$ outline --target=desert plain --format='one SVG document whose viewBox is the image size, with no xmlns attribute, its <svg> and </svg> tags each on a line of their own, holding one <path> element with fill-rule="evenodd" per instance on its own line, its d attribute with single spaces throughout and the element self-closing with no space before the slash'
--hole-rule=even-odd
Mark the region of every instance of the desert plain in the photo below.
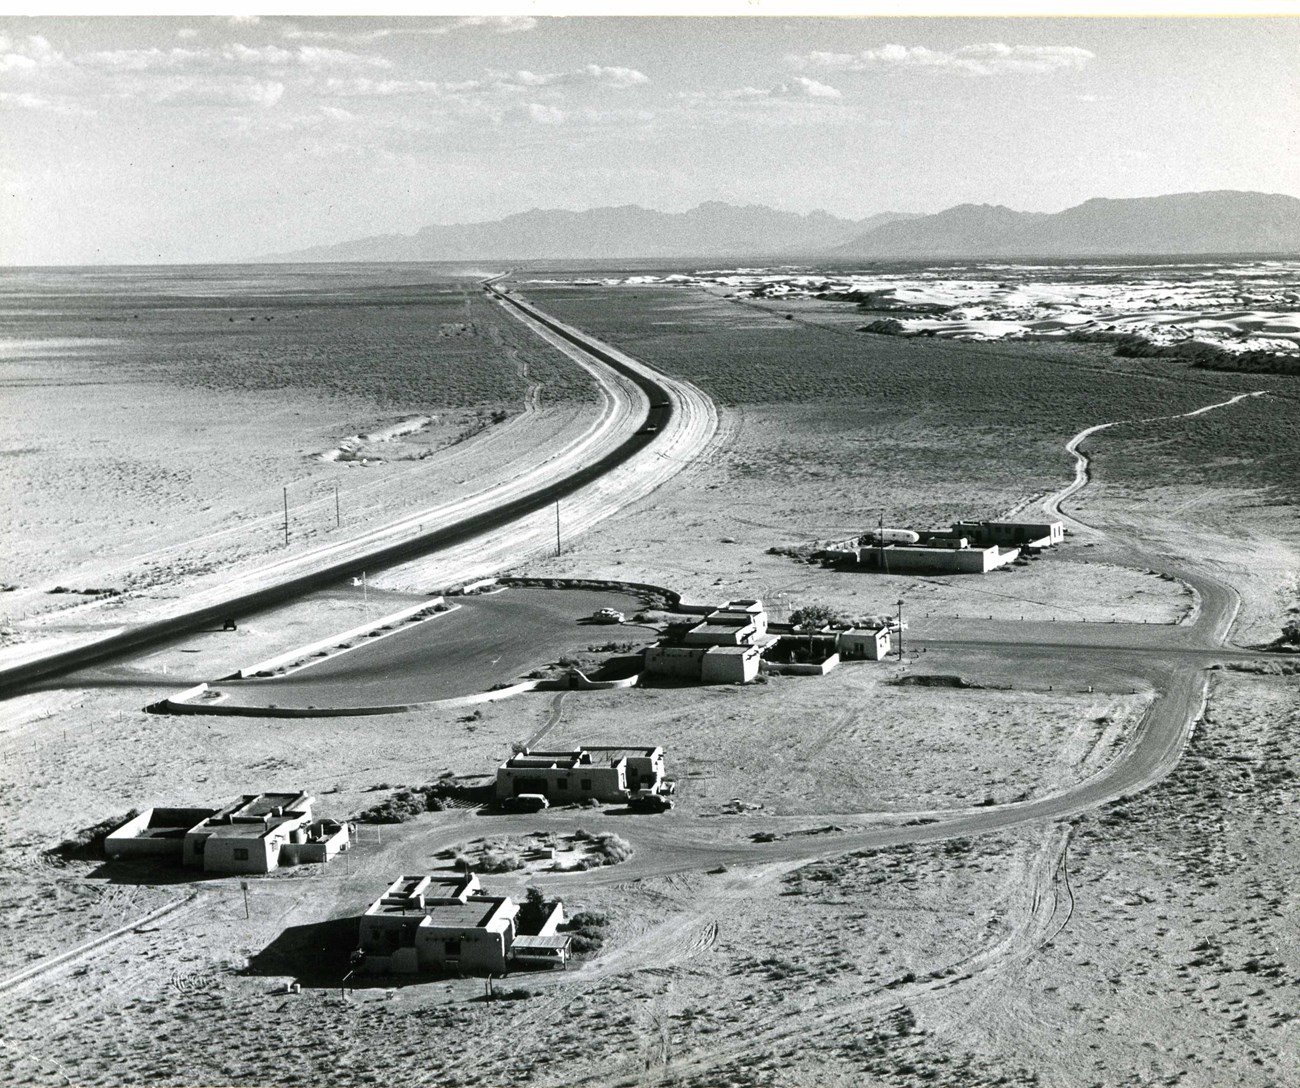
<svg viewBox="0 0 1300 1088">
<path fill-rule="evenodd" d="M 436 559 L 372 572 L 364 588 L 347 584 L 13 693 L 0 705 L 0 899 L 8 935 L 0 954 L 0 1074 L 8 1084 L 105 1085 L 481 1084 L 1284 1085 L 1300 1082 L 1297 782 L 1300 674 L 1275 643 L 1300 608 L 1300 378 L 1115 356 L 1107 344 L 1068 339 L 975 341 L 869 335 L 851 302 L 738 296 L 716 283 L 624 283 L 545 268 L 512 281 L 537 306 L 707 394 L 718 410 L 708 447 L 608 518 L 511 563 L 511 574 L 661 585 L 696 603 L 759 596 L 779 619 L 814 603 L 853 618 L 905 613 L 903 658 L 847 663 L 824 677 L 775 676 L 746 687 L 648 686 L 615 692 L 538 692 L 484 704 L 369 717 L 233 718 L 147 714 L 149 703 L 439 589 Z M 602 394 L 565 353 L 484 300 L 474 277 L 408 266 L 284 283 L 266 269 L 194 285 L 175 272 L 153 285 L 11 282 L 3 366 L 4 653 L 16 655 L 118 625 L 252 570 L 490 485 L 592 425 Z M 303 788 L 329 817 L 352 819 L 401 790 L 439 781 L 484 782 L 515 745 L 544 737 L 549 744 L 662 744 L 678 788 L 676 808 L 659 816 L 559 807 L 532 817 L 454 807 L 389 826 L 360 821 L 357 847 L 329 866 L 284 870 L 249 883 L 116 865 L 62 844 L 136 806 L 206 803 L 264 789 Z M 342 981 L 358 914 L 397 876 L 575 835 L 615 832 L 632 850 L 621 863 L 574 873 L 512 868 L 482 877 L 489 889 L 519 896 L 530 886 L 603 920 L 602 943 L 559 972 L 512 974 L 489 1003 L 481 979 Z M 805 550 L 870 529 L 1033 514 L 1075 476 L 1069 440 L 1106 422 L 1085 440 L 1086 484 L 1062 505 L 1073 532 L 1053 555 L 987 576 L 935 577 L 845 572 L 807 561 Z M 1105 786 L 1138 748 L 1174 689 L 1190 694 L 1189 725 L 1125 788 Z"/>
</svg>

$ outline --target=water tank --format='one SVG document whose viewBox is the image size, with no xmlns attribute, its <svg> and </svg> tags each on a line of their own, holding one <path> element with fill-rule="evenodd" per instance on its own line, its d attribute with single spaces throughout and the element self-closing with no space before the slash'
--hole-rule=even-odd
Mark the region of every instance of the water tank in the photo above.
<svg viewBox="0 0 1300 1088">
<path fill-rule="evenodd" d="M 883 543 L 904 544 L 915 544 L 919 542 L 920 538 L 919 534 L 914 531 L 902 529 L 886 528 L 874 532 L 875 539 Z"/>
</svg>

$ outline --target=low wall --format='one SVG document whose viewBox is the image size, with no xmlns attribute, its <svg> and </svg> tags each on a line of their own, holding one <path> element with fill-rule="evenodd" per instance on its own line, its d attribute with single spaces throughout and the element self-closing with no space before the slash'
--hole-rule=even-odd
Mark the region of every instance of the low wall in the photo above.
<svg viewBox="0 0 1300 1088">
<path fill-rule="evenodd" d="M 503 586 L 533 587 L 565 589 L 570 588 L 605 590 L 630 593 L 636 595 L 655 595 L 665 597 L 671 611 L 689 614 L 705 614 L 716 609 L 717 605 L 698 605 L 684 604 L 679 593 L 668 588 L 652 584 L 617 580 L 578 578 L 506 576 L 498 579 Z"/>
<path fill-rule="evenodd" d="M 780 663 L 763 660 L 761 664 L 761 670 L 768 673 L 779 674 L 808 675 L 824 675 L 840 664 L 840 656 L 836 653 L 831 655 L 819 664 L 807 663 Z"/>
<path fill-rule="evenodd" d="M 238 670 L 231 678 L 246 679 L 269 672 L 339 645 L 348 640 L 365 637 L 382 627 L 410 621 L 412 617 L 427 609 L 434 610 L 438 604 L 445 604 L 444 598 L 439 596 L 365 623 L 349 630 L 279 654 Z M 432 613 L 427 618 L 453 611 L 453 606 Z"/>
<path fill-rule="evenodd" d="M 642 674 L 638 673 L 631 676 L 619 679 L 599 681 L 590 679 L 579 669 L 575 667 L 569 669 L 570 687 L 576 690 L 610 690 L 630 688 L 639 685 Z"/>
<path fill-rule="evenodd" d="M 529 680 L 507 687 L 455 698 L 404 704 L 371 705 L 350 707 L 322 707 L 250 706 L 225 703 L 195 703 L 176 696 L 151 705 L 149 709 L 155 712 L 190 715 L 290 718 L 367 716 L 395 713 L 415 712 L 434 707 L 460 707 L 490 702 L 535 690 L 563 690 L 568 688 L 568 677 L 558 679 Z"/>
</svg>

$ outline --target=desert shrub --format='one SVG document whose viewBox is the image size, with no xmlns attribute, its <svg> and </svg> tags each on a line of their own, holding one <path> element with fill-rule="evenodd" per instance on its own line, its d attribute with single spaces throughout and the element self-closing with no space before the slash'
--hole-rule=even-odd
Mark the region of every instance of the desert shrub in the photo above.
<svg viewBox="0 0 1300 1088">
<path fill-rule="evenodd" d="M 519 987 L 504 990 L 494 989 L 492 996 L 492 1000 L 507 1000 L 507 1001 L 528 999 L 534 996 L 533 991 L 526 988 Z"/>
<path fill-rule="evenodd" d="M 407 821 L 425 812 L 444 810 L 453 798 L 482 804 L 487 800 L 490 792 L 490 788 L 461 786 L 445 777 L 430 785 L 407 788 L 398 788 L 398 792 L 355 816 L 354 821 L 369 823 L 398 823 Z"/>
<path fill-rule="evenodd" d="M 609 925 L 609 919 L 602 911 L 581 911 L 576 913 L 559 928 L 572 936 L 571 950 L 576 955 L 590 954 L 599 950 L 603 944 L 605 933 Z"/>
<path fill-rule="evenodd" d="M 595 842 L 595 856 L 600 859 L 602 864 L 616 864 L 626 860 L 632 856 L 633 849 L 630 843 L 615 833 L 604 833 L 597 836 Z"/>
<path fill-rule="evenodd" d="M 521 855 L 517 852 L 498 849 L 488 849 L 483 854 L 478 863 L 479 870 L 486 873 L 502 873 L 516 870 L 524 867 L 524 861 Z"/>
</svg>

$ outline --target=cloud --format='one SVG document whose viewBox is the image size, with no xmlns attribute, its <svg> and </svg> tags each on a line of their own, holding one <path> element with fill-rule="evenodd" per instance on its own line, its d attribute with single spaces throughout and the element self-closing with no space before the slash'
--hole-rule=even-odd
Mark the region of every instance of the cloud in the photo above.
<svg viewBox="0 0 1300 1088">
<path fill-rule="evenodd" d="M 427 80 L 395 79 L 378 80 L 363 76 L 347 79 L 332 77 L 327 80 L 322 89 L 328 94 L 340 97 L 387 97 L 403 95 L 441 95 L 473 90 L 481 86 L 477 81 L 450 84 Z"/>
<path fill-rule="evenodd" d="M 86 116 L 94 116 L 94 111 L 73 103 L 52 100 L 26 92 L 0 92 L 0 109 L 20 109 Z"/>
<path fill-rule="evenodd" d="M 39 35 L 31 35 L 20 41 L 0 34 L 0 73 L 27 73 L 61 64 L 65 61 L 63 54 L 54 49 L 48 40 Z"/>
<path fill-rule="evenodd" d="M 78 66 L 128 72 L 175 71 L 242 66 L 325 68 L 389 68 L 392 64 L 386 58 L 327 47 L 303 45 L 291 50 L 274 45 L 252 47 L 236 42 L 217 48 L 188 48 L 184 47 L 110 50 L 76 55 L 72 59 Z"/>
<path fill-rule="evenodd" d="M 182 40 L 191 40 L 197 37 L 199 33 L 195 28 L 182 28 L 177 31 L 177 37 Z"/>
<path fill-rule="evenodd" d="M 611 66 L 604 67 L 593 64 L 587 64 L 584 70 L 591 80 L 602 85 L 617 88 L 625 88 L 650 83 L 649 77 L 637 70 L 625 67 Z"/>
<path fill-rule="evenodd" d="M 358 43 L 371 42 L 398 36 L 443 36 L 462 30 L 481 28 L 500 34 L 525 32 L 536 28 L 537 19 L 530 16 L 467 16 L 448 22 L 410 26 L 394 26 L 362 31 L 349 31 L 304 29 L 293 24 L 284 25 L 281 32 L 286 39 L 297 40 L 336 41 Z"/>
<path fill-rule="evenodd" d="M 637 70 L 624 67 L 588 64 L 580 68 L 562 72 L 538 73 L 526 70 L 518 70 L 512 73 L 492 73 L 492 79 L 495 85 L 504 90 L 568 85 L 591 84 L 618 89 L 623 89 L 650 83 L 649 77 Z"/>
<path fill-rule="evenodd" d="M 780 84 L 768 93 L 773 97 L 803 97 L 821 99 L 838 99 L 842 97 L 841 92 L 835 88 L 806 77 L 798 76 L 791 81 Z"/>
<path fill-rule="evenodd" d="M 524 32 L 534 29 L 537 24 L 536 18 L 529 16 L 471 16 L 458 19 L 448 30 L 485 27 L 501 34 Z"/>
<path fill-rule="evenodd" d="M 247 79 L 230 81 L 185 77 L 174 77 L 152 85 L 147 92 L 149 98 L 160 105 L 189 105 L 223 107 L 253 107 L 268 109 L 276 105 L 284 95 L 285 85 L 279 81 Z"/>
<path fill-rule="evenodd" d="M 528 103 L 525 108 L 529 120 L 538 124 L 554 125 L 563 123 L 565 119 L 565 112 L 552 106 L 536 103 Z"/>
<path fill-rule="evenodd" d="M 890 44 L 856 53 L 813 52 L 787 58 L 794 66 L 839 71 L 863 71 L 880 68 L 927 68 L 953 70 L 981 76 L 1009 73 L 1044 73 L 1068 69 L 1080 69 L 1096 57 L 1089 50 L 1070 46 L 1026 46 L 992 42 L 976 44 L 945 52 L 924 47 Z"/>
<path fill-rule="evenodd" d="M 842 98 L 841 92 L 835 88 L 807 77 L 798 76 L 769 88 L 744 87 L 719 91 L 695 92 L 678 96 L 684 99 L 700 104 L 759 102 L 779 100 L 794 101 L 804 99 L 823 101 L 834 101 Z"/>
</svg>

